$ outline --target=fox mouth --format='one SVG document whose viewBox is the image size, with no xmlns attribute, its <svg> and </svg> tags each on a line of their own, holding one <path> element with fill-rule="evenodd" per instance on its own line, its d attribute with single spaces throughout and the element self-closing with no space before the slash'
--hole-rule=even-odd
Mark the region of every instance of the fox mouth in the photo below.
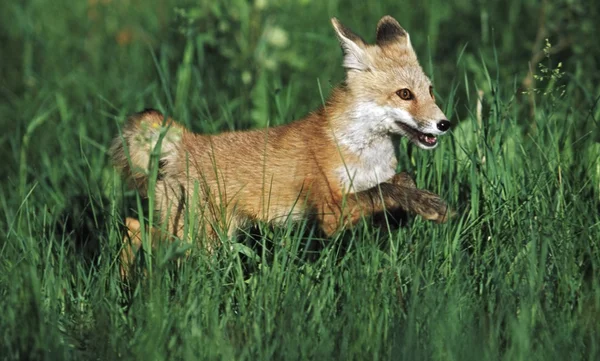
<svg viewBox="0 0 600 361">
<path fill-rule="evenodd" d="M 438 141 L 436 136 L 430 133 L 424 133 L 401 122 L 397 122 L 397 123 L 403 131 L 404 135 L 408 137 L 413 143 L 420 145 L 425 148 L 433 148 L 437 145 Z"/>
</svg>

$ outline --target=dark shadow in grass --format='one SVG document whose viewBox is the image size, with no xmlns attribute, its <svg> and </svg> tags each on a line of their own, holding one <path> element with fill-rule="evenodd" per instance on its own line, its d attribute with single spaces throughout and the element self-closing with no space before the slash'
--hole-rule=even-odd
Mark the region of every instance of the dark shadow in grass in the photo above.
<svg viewBox="0 0 600 361">
<path fill-rule="evenodd" d="M 66 239 L 70 240 L 72 249 L 84 260 L 86 264 L 91 264 L 95 262 L 100 254 L 101 250 L 101 240 L 107 238 L 110 219 L 105 208 L 109 203 L 105 197 L 92 198 L 87 194 L 78 194 L 71 197 L 66 204 L 65 209 L 60 213 L 54 226 L 54 232 L 58 239 Z"/>
<path fill-rule="evenodd" d="M 310 219 L 305 225 L 292 226 L 295 228 L 289 236 L 295 240 L 299 239 L 301 244 L 298 250 L 297 260 L 301 262 L 313 262 L 317 260 L 323 250 L 331 245 L 332 239 L 327 237 L 314 219 Z M 279 240 L 274 238 L 273 235 L 277 235 L 277 226 L 262 226 L 255 225 L 238 237 L 238 241 L 243 243 L 252 249 L 259 255 L 266 254 L 265 261 L 270 261 Z M 391 212 L 383 213 L 378 213 L 366 220 L 368 226 L 387 230 L 388 225 L 392 230 L 409 226 L 411 218 L 408 213 L 402 210 L 399 210 Z M 347 229 L 342 231 L 340 235 L 336 236 L 338 252 L 338 257 L 343 258 L 347 251 L 352 239 L 355 235 L 355 230 Z M 250 260 L 249 257 L 241 256 L 246 260 L 249 265 L 256 262 Z M 247 267 L 250 272 L 256 265 Z M 361 227 L 359 223 L 356 227 Z"/>
<path fill-rule="evenodd" d="M 296 226 L 289 236 L 294 240 L 301 242 L 292 261 L 302 271 L 303 266 L 311 267 L 311 265 L 319 262 L 321 256 L 325 253 L 329 256 L 334 255 L 336 263 L 342 262 L 351 250 L 356 247 L 356 240 L 358 229 L 348 229 L 331 238 L 326 237 L 315 220 Z M 282 247 L 281 240 L 277 237 L 278 233 L 275 226 L 255 226 L 242 236 L 238 237 L 238 241 L 249 247 L 258 255 L 263 255 L 259 261 L 242 254 L 238 255 L 242 261 L 244 278 L 248 279 L 258 272 L 261 263 L 272 264 L 277 247 Z M 365 220 L 366 224 L 359 224 L 355 227 L 370 227 L 374 238 L 363 237 L 359 239 L 372 241 L 382 248 L 387 244 L 385 235 L 388 229 L 393 230 L 410 226 L 412 218 L 407 212 L 399 210 L 394 212 L 376 214 L 372 217 Z M 402 293 L 400 283 L 398 283 L 396 298 L 405 310 L 405 297 Z M 303 272 L 306 277 L 310 277 L 315 283 L 320 283 L 322 279 L 314 278 L 312 274 Z M 336 307 L 338 312 L 342 311 L 344 304 L 340 298 Z M 337 283 L 334 287 L 336 292 L 341 294 L 343 286 Z M 307 315 L 312 311 L 306 309 Z"/>
</svg>

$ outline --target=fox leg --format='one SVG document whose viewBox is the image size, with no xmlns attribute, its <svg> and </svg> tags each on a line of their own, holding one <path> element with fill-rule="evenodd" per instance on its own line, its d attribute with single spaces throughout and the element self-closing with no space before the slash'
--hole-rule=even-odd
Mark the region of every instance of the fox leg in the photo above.
<svg viewBox="0 0 600 361">
<path fill-rule="evenodd" d="M 184 223 L 183 216 L 177 210 L 183 209 L 179 204 L 177 207 L 173 207 L 173 212 L 167 217 L 166 230 L 155 227 L 150 228 L 152 242 L 151 247 L 154 249 L 158 247 L 159 243 L 173 238 L 186 239 L 192 238 L 201 240 L 201 246 L 209 255 L 220 245 L 219 238 L 219 234 L 225 234 L 229 237 L 233 237 L 237 233 L 237 228 L 244 223 L 240 218 L 233 213 L 229 212 L 224 215 L 217 216 L 210 212 L 196 214 L 197 219 L 187 219 L 194 224 L 189 226 L 187 234 L 184 234 Z M 137 219 L 127 217 L 125 223 L 127 232 L 123 239 L 123 246 L 120 253 L 120 273 L 123 281 L 130 279 L 137 256 L 142 246 L 142 232 L 146 231 Z M 189 251 L 186 251 L 185 255 L 189 256 Z M 196 227 L 195 231 L 191 230 Z"/>
<path fill-rule="evenodd" d="M 436 194 L 429 191 L 416 188 L 416 184 L 410 175 L 406 172 L 402 172 L 397 174 L 388 182 L 403 188 L 406 192 L 411 194 L 407 201 L 401 208 L 419 215 L 428 220 L 436 221 L 438 223 L 445 223 L 454 214 L 443 200 Z"/>
<path fill-rule="evenodd" d="M 142 248 L 142 232 L 145 232 L 138 220 L 127 216 L 125 221 L 126 229 L 126 234 L 123 239 L 123 245 L 119 255 L 120 263 L 120 274 L 123 281 L 129 280 L 132 274 L 134 266 L 141 248 Z M 183 235 L 183 224 L 179 225 L 175 225 L 172 233 L 167 234 L 157 227 L 151 227 L 150 232 L 152 241 L 151 248 L 156 249 L 160 242 L 171 239 L 174 237 L 181 238 Z M 204 225 L 203 232 L 200 233 L 204 239 L 203 247 L 209 254 L 213 252 L 218 242 L 218 234 L 209 222 L 204 221 Z M 186 258 L 189 254 L 189 250 L 185 252 Z"/>
<path fill-rule="evenodd" d="M 123 245 L 121 249 L 119 257 L 120 261 L 120 274 L 122 280 L 128 280 L 135 259 L 135 255 L 141 246 L 142 243 L 141 238 L 141 225 L 136 219 L 128 217 L 125 221 L 126 230 L 127 234 L 123 238 Z"/>
<path fill-rule="evenodd" d="M 402 172 L 396 174 L 390 179 L 385 182 L 394 184 L 408 188 L 415 188 L 416 190 L 416 184 L 414 180 L 410 174 L 406 172 Z"/>
<path fill-rule="evenodd" d="M 119 255 L 120 261 L 120 272 L 122 280 L 126 281 L 130 276 L 135 264 L 136 256 L 142 246 L 142 232 L 144 231 L 139 221 L 128 216 L 125 221 L 127 234 L 123 237 L 123 246 Z M 150 231 L 152 238 L 152 247 L 155 247 L 157 243 L 160 239 L 164 238 L 164 234 L 159 229 L 152 227 Z"/>
<path fill-rule="evenodd" d="M 175 238 L 184 239 L 184 226 L 185 202 L 183 188 L 178 192 L 174 192 L 170 187 L 162 186 L 164 187 L 157 187 L 157 196 L 159 207 L 162 211 L 161 217 L 164 221 L 163 225 L 158 225 L 150 227 L 149 232 L 152 241 L 151 248 L 156 249 L 160 242 L 171 240 Z M 123 245 L 120 255 L 120 270 L 121 278 L 124 282 L 130 279 L 139 253 L 142 246 L 142 232 L 146 232 L 149 230 L 143 228 L 138 220 L 130 217 L 125 219 L 126 233 L 123 239 Z M 162 207 L 163 204 L 168 204 L 168 207 Z M 211 235 L 207 232 L 207 238 Z M 206 227 L 207 230 L 211 228 Z"/>
<path fill-rule="evenodd" d="M 418 189 L 408 174 L 400 173 L 395 176 L 388 182 L 382 183 L 370 189 L 346 195 L 346 197 L 337 199 L 325 206 L 322 212 L 318 215 L 323 229 L 328 236 L 336 232 L 342 228 L 356 224 L 364 216 L 368 216 L 388 210 L 403 209 L 420 215 L 426 219 L 442 223 L 447 221 L 449 217 L 449 209 L 446 203 L 437 195 L 429 191 Z"/>
</svg>

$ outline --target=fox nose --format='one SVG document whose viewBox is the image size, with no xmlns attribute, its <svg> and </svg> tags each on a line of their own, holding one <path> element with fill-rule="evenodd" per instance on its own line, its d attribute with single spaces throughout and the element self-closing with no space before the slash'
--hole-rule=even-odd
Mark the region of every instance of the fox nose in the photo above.
<svg viewBox="0 0 600 361">
<path fill-rule="evenodd" d="M 446 131 L 450 128 L 451 124 L 448 120 L 442 120 L 437 123 L 437 128 L 441 131 L 445 132 Z"/>
</svg>

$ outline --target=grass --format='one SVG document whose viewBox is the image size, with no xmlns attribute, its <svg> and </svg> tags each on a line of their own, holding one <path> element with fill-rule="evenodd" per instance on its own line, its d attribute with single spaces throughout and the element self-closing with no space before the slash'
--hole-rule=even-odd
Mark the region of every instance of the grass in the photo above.
<svg viewBox="0 0 600 361">
<path fill-rule="evenodd" d="M 523 93 L 539 23 L 536 1 L 470 2 L 354 3 L 351 7 L 335 0 L 266 3 L 265 8 L 239 0 L 202 1 L 187 7 L 168 1 L 143 2 L 4 2 L 1 6 L 0 125 L 6 130 L 1 135 L 0 246 L 0 359 L 131 359 L 342 360 L 363 359 L 386 360 L 597 360 L 600 356 L 600 248 L 600 154 L 597 59 L 592 47 L 581 57 L 576 43 L 561 49 L 558 32 L 546 32 L 552 43 L 541 69 L 533 64 L 535 92 Z M 334 15 L 371 41 L 378 18 L 387 13 L 396 16 L 408 31 L 426 72 L 434 79 L 438 101 L 457 125 L 434 152 L 423 152 L 401 142 L 399 170 L 412 170 L 419 186 L 442 194 L 458 210 L 458 216 L 447 225 L 434 225 L 416 217 L 401 229 L 376 228 L 366 223 L 331 240 L 319 240 L 307 224 L 276 228 L 260 225 L 253 236 L 242 237 L 210 258 L 193 246 L 191 257 L 175 272 L 172 260 L 181 249 L 165 245 L 146 258 L 147 275 L 139 282 L 124 286 L 119 277 L 118 257 L 124 216 L 150 215 L 144 200 L 126 188 L 110 165 L 105 151 L 128 114 L 150 106 L 163 110 L 198 132 L 213 132 L 288 123 L 318 106 L 334 84 L 342 81 L 341 52 L 327 18 Z M 565 12 L 548 6 L 549 18 Z M 597 6 L 590 6 L 588 18 L 598 13 Z"/>
</svg>

